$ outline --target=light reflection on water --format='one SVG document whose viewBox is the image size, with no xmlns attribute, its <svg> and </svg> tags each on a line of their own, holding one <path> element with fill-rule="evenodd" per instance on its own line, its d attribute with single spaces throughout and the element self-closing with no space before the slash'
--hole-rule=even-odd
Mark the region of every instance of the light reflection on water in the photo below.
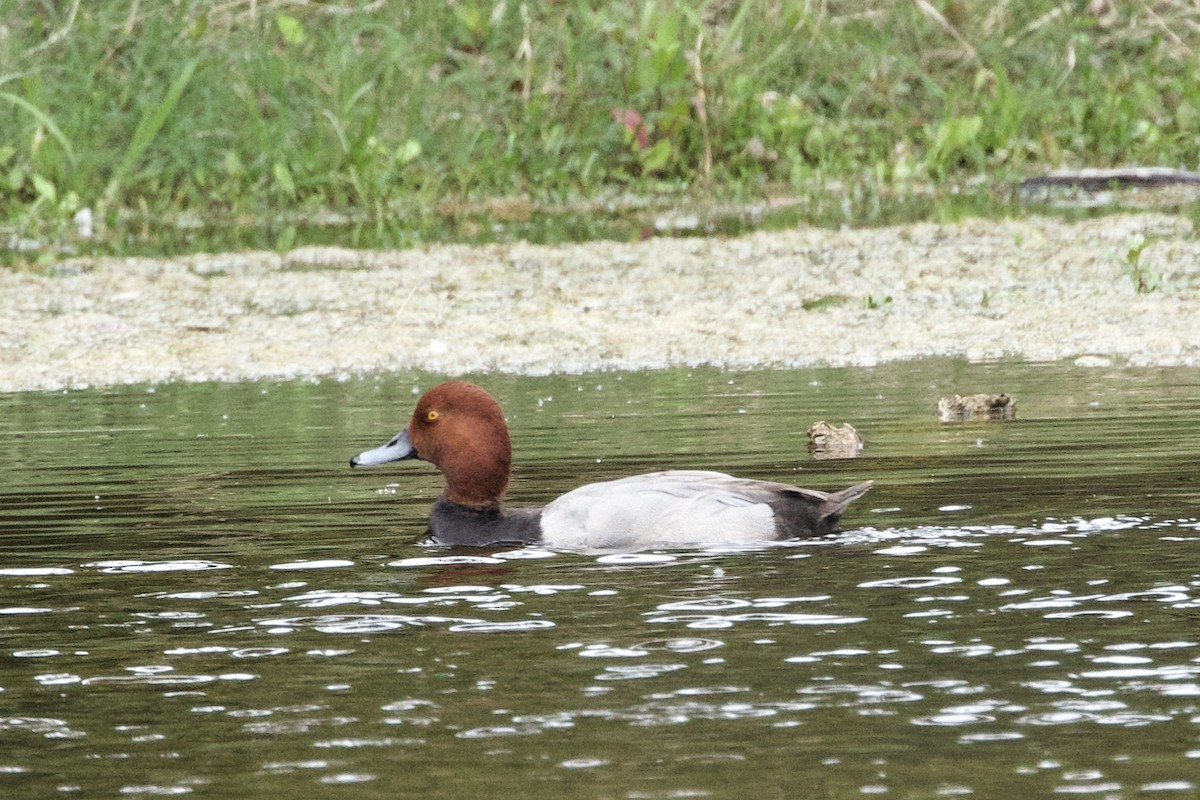
<svg viewBox="0 0 1200 800">
<path fill-rule="evenodd" d="M 439 482 L 423 464 L 363 475 L 343 470 L 344 456 L 395 427 L 416 379 L 325 385 L 158 387 L 149 404 L 142 390 L 1 398 L 0 564 L 0 792 L 3 796 L 200 794 L 269 797 L 347 785 L 359 796 L 514 792 L 556 798 L 569 790 L 614 797 L 719 796 L 736 781 L 739 794 L 942 796 L 1195 795 L 1200 787 L 1200 634 L 1200 569 L 1196 565 L 1200 417 L 1194 374 L 929 363 L 869 371 L 603 376 L 607 391 L 573 392 L 596 379 L 498 379 L 517 443 L 516 502 L 540 502 L 581 481 L 670 465 L 716 468 L 832 489 L 870 476 L 878 487 L 846 516 L 847 532 L 835 538 L 773 546 L 586 555 L 527 547 L 454 552 L 412 544 Z M 941 426 L 928 420 L 930 397 L 997 383 L 1018 396 L 1024 417 L 1009 425 Z M 810 462 L 801 443 L 808 417 L 851 418 L 869 443 L 855 462 Z"/>
</svg>

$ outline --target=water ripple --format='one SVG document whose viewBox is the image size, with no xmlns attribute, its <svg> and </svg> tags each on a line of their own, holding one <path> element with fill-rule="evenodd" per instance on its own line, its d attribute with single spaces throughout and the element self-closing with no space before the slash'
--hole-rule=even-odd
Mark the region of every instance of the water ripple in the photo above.
<svg viewBox="0 0 1200 800">
<path fill-rule="evenodd" d="M 677 560 L 676 556 L 662 553 L 617 553 L 599 556 L 595 561 L 602 564 L 635 565 L 655 565 L 673 562 Z"/>
<path fill-rule="evenodd" d="M 1010 732 L 984 732 L 962 735 L 958 741 L 963 744 L 1000 742 L 1011 741 L 1020 741 L 1025 738 L 1025 734 L 1014 731 Z"/>
<path fill-rule="evenodd" d="M 536 735 L 542 733 L 542 728 L 536 725 L 530 724 L 519 726 L 490 726 L 474 728 L 455 734 L 458 739 L 481 739 L 514 736 L 523 736 Z"/>
<path fill-rule="evenodd" d="M 431 615 L 365 614 L 337 614 L 268 618 L 257 621 L 257 627 L 274 634 L 285 634 L 303 630 L 311 630 L 323 633 L 356 635 L 374 633 L 381 633 L 427 626 L 446 626 L 449 630 L 457 632 L 516 632 L 538 630 L 554 627 L 554 622 L 542 619 L 526 619 L 506 621 L 496 621 L 465 617 L 454 617 Z M 246 629 L 240 628 L 223 628 L 215 633 L 232 633 Z"/>
<path fill-rule="evenodd" d="M 69 575 L 76 571 L 68 568 L 58 567 L 34 567 L 22 568 L 11 567 L 7 568 L 0 568 L 0 575 L 22 577 L 35 577 Z"/>
<path fill-rule="evenodd" d="M 901 577 L 869 581 L 858 584 L 859 588 L 897 588 L 916 589 L 955 584 L 962 582 L 961 578 L 949 576 L 915 576 L 913 577 Z"/>
<path fill-rule="evenodd" d="M 947 711 L 934 715 L 923 717 L 917 717 L 912 720 L 912 724 L 921 726 L 954 727 L 994 722 L 997 718 L 989 715 L 973 713 L 951 712 Z"/>
<path fill-rule="evenodd" d="M 0 716 L 0 734 L 15 731 L 22 731 L 35 734 L 52 740 L 84 738 L 87 734 L 81 731 L 72 730 L 66 721 L 62 719 L 47 717 L 21 716 Z"/>
<path fill-rule="evenodd" d="M 207 600 L 229 598 L 236 598 L 257 596 L 260 591 L 252 589 L 244 589 L 240 590 L 195 590 L 175 592 L 149 592 L 135 595 L 140 598 L 177 599 L 182 600 Z"/>
<path fill-rule="evenodd" d="M 555 623 L 549 620 L 540 619 L 525 619 L 505 622 L 495 621 L 469 621 L 450 626 L 449 630 L 456 632 L 484 633 L 499 632 L 517 632 L 543 630 L 555 627 Z"/>
<path fill-rule="evenodd" d="M 417 616 L 390 614 L 332 614 L 326 615 L 269 618 L 258 621 L 258 626 L 275 634 L 289 633 L 304 629 L 333 634 L 348 634 L 381 633 L 419 626 L 474 622 L 479 620 L 434 616 Z"/>
<path fill-rule="evenodd" d="M 387 591 L 362 591 L 316 590 L 284 598 L 288 602 L 295 603 L 304 608 L 324 608 L 348 605 L 377 606 L 384 604 L 424 606 L 451 606 L 461 603 L 476 605 L 486 605 L 495 609 L 514 607 L 519 603 L 505 603 L 509 596 L 486 587 L 439 587 L 414 596 Z"/>
<path fill-rule="evenodd" d="M 140 674 L 130 675 L 99 676 L 83 679 L 82 684 L 86 686 L 105 684 L 137 684 L 163 686 L 188 686 L 208 684 L 219 680 L 219 676 L 196 674 Z"/>
<path fill-rule="evenodd" d="M 725 643 L 716 639 L 693 638 L 667 638 L 647 641 L 634 645 L 635 649 L 648 652 L 659 651 L 666 651 L 678 653 L 692 653 L 705 651 L 723 647 Z"/>
<path fill-rule="evenodd" d="M 707 611 L 726 610 L 749 607 L 753 604 L 749 600 L 716 597 L 660 604 L 657 608 L 664 611 L 676 611 L 680 610 L 695 611 Z"/>
<path fill-rule="evenodd" d="M 17 606 L 11 606 L 7 607 L 0 607 L 0 616 L 7 615 L 22 615 L 45 614 L 54 613 L 60 609 L 45 607 Z"/>
<path fill-rule="evenodd" d="M 406 558 L 387 562 L 386 566 L 393 567 L 415 567 L 496 564 L 501 564 L 505 563 L 503 558 L 492 556 L 447 555 L 449 556 L 427 556 Z"/>
<path fill-rule="evenodd" d="M 349 560 L 341 559 L 324 559 L 320 560 L 315 560 L 288 562 L 270 565 L 268 569 L 283 571 L 310 570 L 349 567 L 354 566 L 354 562 Z"/>
<path fill-rule="evenodd" d="M 855 624 L 867 621 L 867 617 L 854 617 L 825 614 L 751 612 L 749 613 L 725 615 L 685 614 L 654 616 L 645 620 L 649 624 L 662 624 L 683 623 L 689 628 L 701 630 L 706 629 L 726 629 L 743 622 L 750 622 L 814 626 Z"/>
<path fill-rule="evenodd" d="M 606 667 L 605 671 L 595 677 L 596 680 L 607 681 L 630 680 L 638 680 L 657 677 L 675 671 L 685 669 L 687 665 L 676 663 L 640 663 L 636 665 Z"/>
<path fill-rule="evenodd" d="M 646 641 L 627 647 L 620 647 L 602 643 L 589 644 L 580 649 L 579 655 L 583 657 L 618 658 L 640 658 L 655 652 L 696 653 L 723 647 L 724 643 L 718 640 L 694 638 L 672 638 Z"/>
<path fill-rule="evenodd" d="M 797 690 L 799 694 L 811 696 L 847 696 L 849 699 L 836 705 L 872 705 L 882 703 L 904 703 L 920 701 L 925 697 L 921 694 L 910 690 L 870 684 L 832 684 L 828 685 L 802 687 Z"/>
<path fill-rule="evenodd" d="M 375 775 L 367 773 L 339 773 L 320 777 L 319 782 L 328 785 L 350 785 L 369 782 L 377 779 Z"/>
<path fill-rule="evenodd" d="M 97 569 L 102 572 L 112 574 L 158 572 L 195 571 L 204 571 L 224 569 L 230 569 L 234 565 L 201 559 L 149 561 L 145 560 L 111 560 L 87 563 L 80 565 L 85 568 Z"/>
<path fill-rule="evenodd" d="M 168 786 L 153 784 L 146 785 L 130 785 L 122 786 L 118 793 L 125 795 L 141 795 L 166 796 L 181 795 L 190 793 L 194 790 L 191 786 L 181 785 L 176 785 Z"/>
</svg>

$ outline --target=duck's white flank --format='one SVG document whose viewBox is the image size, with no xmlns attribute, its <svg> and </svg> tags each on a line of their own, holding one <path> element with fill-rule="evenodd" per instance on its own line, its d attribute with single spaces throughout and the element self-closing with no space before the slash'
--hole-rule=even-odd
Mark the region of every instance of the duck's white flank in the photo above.
<svg viewBox="0 0 1200 800">
<path fill-rule="evenodd" d="M 762 482 L 736 478 L 719 472 L 678 470 L 638 475 L 612 481 L 588 484 L 569 492 L 552 501 L 543 510 L 541 525 L 545 544 L 554 548 L 599 550 L 643 547 L 650 543 L 665 545 L 767 542 L 777 538 L 774 511 L 765 501 Z"/>
</svg>

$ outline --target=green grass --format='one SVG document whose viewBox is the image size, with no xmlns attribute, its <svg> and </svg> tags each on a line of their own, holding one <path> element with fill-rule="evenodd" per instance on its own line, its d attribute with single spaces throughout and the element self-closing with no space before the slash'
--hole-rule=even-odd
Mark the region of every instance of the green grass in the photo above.
<svg viewBox="0 0 1200 800">
<path fill-rule="evenodd" d="M 350 213 L 381 228 L 489 198 L 520 195 L 544 207 L 596 196 L 676 194 L 733 200 L 807 190 L 830 182 L 896 189 L 920 182 L 948 183 L 986 175 L 1000 180 L 1062 166 L 1158 165 L 1196 167 L 1200 158 L 1200 8 L 1188 0 L 1104 4 L 1035 0 L 988 3 L 777 0 L 618 3 L 469 0 L 443 3 L 258 1 L 182 2 L 9 0 L 0 46 L 0 221 L 6 235 L 71 239 L 70 217 L 81 207 L 92 208 L 107 230 L 127 230 L 131 221 L 197 215 L 202 219 L 257 220 L 285 214 Z M 1092 5 L 1119 9 L 1097 17 Z"/>
</svg>

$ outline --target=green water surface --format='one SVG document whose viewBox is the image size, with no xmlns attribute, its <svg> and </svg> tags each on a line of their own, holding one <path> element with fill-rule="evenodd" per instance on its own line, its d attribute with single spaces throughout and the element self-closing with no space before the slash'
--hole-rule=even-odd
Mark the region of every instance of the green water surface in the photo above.
<svg viewBox="0 0 1200 800">
<path fill-rule="evenodd" d="M 556 553 L 537 548 L 455 552 L 416 544 L 442 482 L 432 467 L 419 461 L 351 472 L 347 457 L 389 439 L 404 423 L 418 393 L 443 376 L 402 374 L 341 382 L 171 385 L 0 397 L 0 797 L 187 795 L 202 797 L 813 797 L 1193 797 L 1200 793 L 1200 372 L 929 360 L 873 368 L 743 372 L 708 370 L 527 378 L 476 376 L 506 407 L 516 450 L 512 504 L 542 504 L 579 483 L 669 467 L 714 469 L 830 490 L 873 478 L 877 487 L 848 511 L 838 538 L 745 550 L 713 549 L 611 554 Z M 1006 391 L 1019 399 L 1014 422 L 942 425 L 932 411 L 942 394 Z M 860 459 L 816 462 L 807 452 L 805 430 L 814 420 L 852 421 L 867 441 Z"/>
</svg>

